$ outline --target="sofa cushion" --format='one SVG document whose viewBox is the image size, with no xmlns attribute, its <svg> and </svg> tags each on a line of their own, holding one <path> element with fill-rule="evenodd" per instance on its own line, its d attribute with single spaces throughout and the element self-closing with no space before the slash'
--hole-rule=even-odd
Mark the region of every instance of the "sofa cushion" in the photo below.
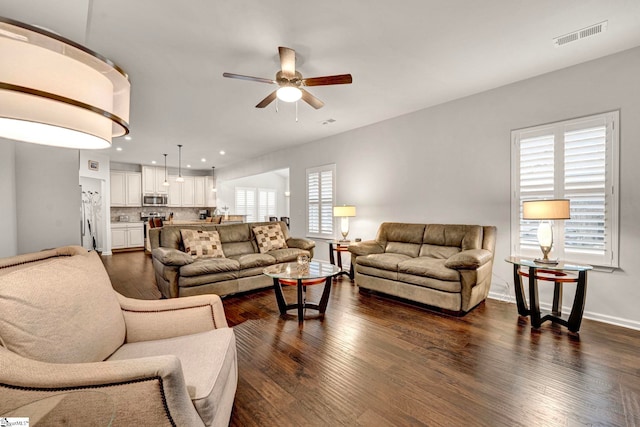
<svg viewBox="0 0 640 427">
<path fill-rule="evenodd" d="M 229 258 L 238 261 L 240 270 L 251 268 L 260 267 L 265 267 L 276 263 L 276 259 L 272 256 L 268 254 L 260 254 L 250 253 L 252 254 L 238 255 Z"/>
<path fill-rule="evenodd" d="M 434 224 L 426 225 L 424 233 L 423 243 L 440 246 L 455 246 L 465 250 L 482 248 L 483 230 L 482 226 L 474 225 L 462 225 L 456 224 L 452 225 Z"/>
<path fill-rule="evenodd" d="M 224 258 L 207 258 L 203 259 L 196 259 L 193 263 L 180 267 L 180 275 L 186 277 L 229 272 L 236 272 L 239 268 L 240 263 L 236 260 Z"/>
<path fill-rule="evenodd" d="M 412 258 L 404 254 L 386 253 L 382 253 L 380 254 L 373 254 L 357 257 L 357 263 L 363 266 L 392 271 L 398 271 L 398 264 Z"/>
<path fill-rule="evenodd" d="M 429 257 L 441 259 L 447 259 L 461 251 L 460 246 L 443 246 L 428 244 L 423 244 L 420 249 L 419 255 L 417 256 L 424 257 Z"/>
<path fill-rule="evenodd" d="M 53 258 L 44 262 L 25 266 L 0 277 L 0 344 L 19 355 L 41 361 L 55 363 L 81 363 L 102 361 L 123 344 L 125 337 L 125 324 L 121 308 L 104 267 L 97 253 L 84 250 L 77 255 Z"/>
<path fill-rule="evenodd" d="M 276 261 L 277 263 L 281 263 L 297 261 L 297 257 L 300 255 L 305 255 L 310 257 L 310 252 L 306 250 L 297 248 L 288 248 L 284 249 L 278 249 L 269 251 L 268 255 L 272 256 Z"/>
<path fill-rule="evenodd" d="M 218 232 L 213 230 L 209 231 L 201 230 L 182 229 L 180 230 L 183 241 L 183 245 L 186 253 L 190 254 L 193 258 L 224 258 L 224 253 Z"/>
<path fill-rule="evenodd" d="M 430 277 L 447 281 L 460 281 L 460 273 L 456 270 L 445 267 L 446 259 L 439 259 L 428 257 L 420 257 L 403 261 L 398 264 L 398 272 L 401 273 L 419 276 Z"/>
<path fill-rule="evenodd" d="M 280 225 L 281 224 L 277 223 L 276 224 L 253 227 L 253 230 L 260 253 L 266 253 L 272 250 L 287 248 L 286 241 Z"/>
<path fill-rule="evenodd" d="M 237 376 L 235 335 L 232 328 L 221 328 L 216 330 L 161 340 L 130 343 L 125 344 L 112 355 L 109 360 L 125 360 L 163 355 L 175 355 L 180 361 L 187 390 L 194 405 L 205 425 L 213 425 L 215 415 L 222 400 L 224 388 L 231 376 Z"/>
<path fill-rule="evenodd" d="M 412 257 L 417 257 L 422 246 L 419 244 L 400 242 L 394 242 L 388 241 L 385 250 L 386 253 L 393 253 L 406 255 Z"/>
</svg>

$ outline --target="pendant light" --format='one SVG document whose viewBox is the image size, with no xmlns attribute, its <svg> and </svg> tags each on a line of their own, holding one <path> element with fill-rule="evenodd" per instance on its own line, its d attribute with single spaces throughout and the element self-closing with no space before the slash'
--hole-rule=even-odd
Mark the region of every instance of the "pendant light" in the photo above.
<svg viewBox="0 0 640 427">
<path fill-rule="evenodd" d="M 126 73 L 111 61 L 79 44 L 46 30 L 0 16 L 0 58 L 4 59 L 0 68 L 0 137 L 38 144 L 79 149 L 101 149 L 111 147 L 113 138 L 129 134 L 130 83 Z"/>
<path fill-rule="evenodd" d="M 215 183 L 215 179 L 214 174 L 215 166 L 212 166 L 212 184 L 211 191 L 216 192 L 217 192 L 217 189 Z"/>
<path fill-rule="evenodd" d="M 164 171 L 165 177 L 164 181 L 162 185 L 166 187 L 167 187 L 170 185 L 167 179 L 167 155 L 165 152 L 164 157 Z"/>
<path fill-rule="evenodd" d="M 177 178 L 176 177 L 176 182 L 184 182 L 184 179 L 181 174 L 181 151 L 182 145 L 180 144 L 178 144 L 179 150 L 179 174 Z"/>
</svg>

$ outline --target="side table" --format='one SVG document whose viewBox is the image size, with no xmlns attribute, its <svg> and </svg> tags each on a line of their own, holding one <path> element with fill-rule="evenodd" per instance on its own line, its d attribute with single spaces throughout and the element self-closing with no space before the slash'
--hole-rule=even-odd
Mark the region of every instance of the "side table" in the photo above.
<svg viewBox="0 0 640 427">
<path fill-rule="evenodd" d="M 570 264 L 561 262 L 556 265 L 542 264 L 535 263 L 534 260 L 512 256 L 505 259 L 505 261 L 514 265 L 514 280 L 516 301 L 519 315 L 524 316 L 530 316 L 532 327 L 539 328 L 543 322 L 549 321 L 567 326 L 570 331 L 575 333 L 579 331 L 583 315 L 586 298 L 587 282 L 587 272 L 594 267 L 587 265 Z M 551 312 L 542 314 L 539 307 L 538 288 L 538 281 L 547 281 L 554 282 L 554 296 Z M 563 283 L 576 283 L 576 291 L 571 311 L 568 317 L 562 315 L 562 293 Z M 528 277 L 529 293 L 529 309 L 527 306 L 522 277 Z"/>
<path fill-rule="evenodd" d="M 342 262 L 342 256 L 341 256 L 343 252 L 348 252 L 348 248 L 351 243 L 350 241 L 331 240 L 333 241 L 329 241 L 329 250 L 330 262 L 332 265 L 336 265 L 334 251 L 337 255 L 337 265 L 341 271 L 337 275 L 347 275 L 352 281 L 354 278 L 354 268 L 353 264 L 350 265 L 350 269 L 348 271 L 343 269 Z"/>
</svg>

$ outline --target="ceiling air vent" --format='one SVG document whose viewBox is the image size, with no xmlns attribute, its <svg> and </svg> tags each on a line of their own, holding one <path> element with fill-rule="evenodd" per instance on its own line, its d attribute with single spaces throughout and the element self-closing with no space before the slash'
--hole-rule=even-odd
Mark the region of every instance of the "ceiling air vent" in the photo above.
<svg viewBox="0 0 640 427">
<path fill-rule="evenodd" d="M 553 39 L 554 45 L 557 47 L 576 41 L 581 39 L 599 34 L 605 31 L 607 28 L 608 21 L 604 21 L 585 28 L 557 37 Z"/>
</svg>

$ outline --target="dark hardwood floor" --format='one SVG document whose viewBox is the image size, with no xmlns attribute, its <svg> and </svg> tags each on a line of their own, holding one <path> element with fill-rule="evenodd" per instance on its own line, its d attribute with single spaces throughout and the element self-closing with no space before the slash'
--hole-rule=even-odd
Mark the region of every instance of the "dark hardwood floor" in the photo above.
<svg viewBox="0 0 640 427">
<path fill-rule="evenodd" d="M 326 315 L 322 319 L 309 312 L 303 325 L 299 326 L 293 312 L 285 318 L 279 316 L 272 289 L 224 298 L 227 320 L 236 332 L 238 354 L 239 380 L 231 426 L 326 426 L 349 425 L 378 426 L 640 426 L 640 332 L 584 319 L 579 336 L 556 325 L 546 324 L 539 330 L 531 329 L 528 319 L 518 317 L 515 305 L 490 299 L 463 318 L 447 316 L 373 294 L 361 294 L 349 279 L 340 279 L 334 283 Z M 142 252 L 128 252 L 102 257 L 115 289 L 131 298 L 158 298 L 150 257 Z M 311 286 L 308 299 L 319 297 L 321 286 Z M 285 296 L 292 301 L 295 297 L 294 288 L 287 288 Z"/>
</svg>

